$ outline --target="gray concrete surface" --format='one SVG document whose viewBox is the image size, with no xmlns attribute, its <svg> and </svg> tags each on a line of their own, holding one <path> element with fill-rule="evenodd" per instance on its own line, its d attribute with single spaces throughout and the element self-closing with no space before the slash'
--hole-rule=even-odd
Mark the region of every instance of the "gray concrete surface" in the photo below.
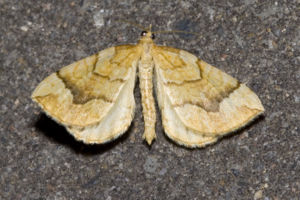
<svg viewBox="0 0 300 200">
<path fill-rule="evenodd" d="M 62 0 L 25 1 L 15 0 L 0 0 L 0 173 L 0 199 L 104 199 L 108 200 L 123 199 L 256 199 L 273 200 L 286 199 L 300 199 L 300 141 L 299 137 L 300 91 L 299 87 L 300 71 L 300 0 L 243 0 L 182 1 L 152 0 L 97 1 L 87 0 L 74 1 Z M 234 135 L 227 137 L 215 144 L 203 149 L 189 150 L 176 145 L 166 138 L 159 119 L 157 125 L 157 139 L 150 149 L 142 139 L 143 125 L 139 90 L 135 90 L 137 104 L 136 115 L 131 127 L 122 138 L 106 145 L 88 146 L 76 141 L 60 126 L 44 115 L 37 105 L 30 100 L 31 93 L 38 83 L 51 73 L 66 65 L 111 46 L 136 42 L 140 34 L 140 30 L 118 20 L 127 20 L 136 22 L 144 26 L 153 25 L 154 30 L 182 30 L 199 33 L 198 35 L 180 34 L 157 34 L 156 43 L 187 50 L 244 82 L 258 94 L 266 109 L 265 115 Z"/>
</svg>

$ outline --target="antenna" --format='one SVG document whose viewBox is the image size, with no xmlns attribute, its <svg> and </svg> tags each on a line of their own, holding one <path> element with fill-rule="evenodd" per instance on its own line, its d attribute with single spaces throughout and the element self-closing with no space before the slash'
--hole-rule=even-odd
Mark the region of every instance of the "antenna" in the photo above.
<svg viewBox="0 0 300 200">
<path fill-rule="evenodd" d="M 177 30 L 164 30 L 166 31 L 162 30 L 160 31 L 156 31 L 151 33 L 164 33 L 162 34 L 167 33 L 181 33 L 190 34 L 198 36 L 202 37 L 201 36 L 203 35 L 198 34 L 200 33 L 192 32 Z"/>
<path fill-rule="evenodd" d="M 131 21 L 125 20 L 117 20 L 115 21 L 120 22 L 127 23 L 141 30 L 146 30 L 148 29 L 144 27 L 139 24 L 136 23 Z M 151 26 L 150 24 L 150 28 L 151 30 Z"/>
<path fill-rule="evenodd" d="M 181 33 L 190 34 L 194 35 L 202 37 L 201 36 L 203 35 L 199 35 L 201 34 L 195 32 L 191 32 L 179 30 L 163 30 L 159 31 L 156 31 L 152 32 L 153 34 L 160 33 Z M 150 24 L 148 28 L 146 28 L 141 25 L 131 21 L 125 20 L 116 20 L 117 22 L 121 22 L 129 24 L 141 30 L 146 30 L 151 32 L 152 26 L 152 24 Z"/>
</svg>

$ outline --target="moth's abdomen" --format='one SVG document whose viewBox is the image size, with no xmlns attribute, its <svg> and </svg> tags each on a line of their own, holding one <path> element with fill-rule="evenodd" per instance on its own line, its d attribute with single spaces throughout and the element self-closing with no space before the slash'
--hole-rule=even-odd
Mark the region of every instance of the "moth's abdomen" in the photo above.
<svg viewBox="0 0 300 200">
<path fill-rule="evenodd" d="M 156 138 L 155 129 L 156 116 L 154 99 L 153 94 L 153 67 L 153 63 L 151 55 L 147 53 L 143 54 L 140 61 L 139 62 L 139 71 L 140 89 L 142 97 L 143 116 L 144 118 L 144 132 L 143 137 L 147 142 L 149 145 L 153 142 L 151 141 Z"/>
</svg>

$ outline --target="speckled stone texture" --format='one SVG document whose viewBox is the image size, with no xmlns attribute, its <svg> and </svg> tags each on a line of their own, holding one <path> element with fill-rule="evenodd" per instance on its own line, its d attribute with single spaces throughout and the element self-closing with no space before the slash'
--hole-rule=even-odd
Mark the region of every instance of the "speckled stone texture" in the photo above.
<svg viewBox="0 0 300 200">
<path fill-rule="evenodd" d="M 261 199 L 265 200 L 300 199 L 300 137 L 299 133 L 300 115 L 300 0 L 271 0 L 267 1 L 253 0 L 172 1 L 158 0 L 141 1 L 135 0 L 115 1 L 69 0 L 46 0 L 40 1 L 0 0 L 0 162 L 0 199 L 104 199 L 108 200 L 123 199 Z M 159 115 L 157 126 L 157 139 L 150 148 L 142 139 L 143 127 L 139 89 L 135 90 L 137 106 L 135 119 L 126 134 L 116 141 L 105 145 L 88 146 L 76 141 L 60 126 L 46 116 L 30 98 L 31 93 L 38 83 L 48 75 L 66 65 L 111 46 L 136 42 L 140 34 L 140 30 L 119 20 L 128 20 L 147 26 L 152 23 L 154 30 L 184 30 L 198 34 L 156 34 L 156 43 L 187 50 L 244 82 L 258 94 L 266 109 L 265 114 L 247 127 L 215 144 L 203 149 L 188 150 L 173 143 L 164 135 Z"/>
</svg>

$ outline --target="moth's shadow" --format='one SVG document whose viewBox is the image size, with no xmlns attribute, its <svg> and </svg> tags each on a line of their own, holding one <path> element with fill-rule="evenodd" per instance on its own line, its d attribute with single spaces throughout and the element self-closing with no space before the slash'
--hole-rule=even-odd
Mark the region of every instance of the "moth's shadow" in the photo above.
<svg viewBox="0 0 300 200">
<path fill-rule="evenodd" d="M 101 154 L 113 148 L 127 138 L 129 134 L 126 132 L 130 132 L 131 126 L 129 128 L 122 136 L 113 141 L 103 144 L 85 144 L 82 142 L 78 141 L 70 134 L 67 131 L 64 127 L 60 125 L 50 118 L 45 114 L 41 114 L 38 119 L 35 123 L 35 127 L 48 138 L 53 141 L 62 145 L 67 146 L 73 150 L 77 153 L 88 155 Z"/>
<path fill-rule="evenodd" d="M 246 125 L 241 127 L 238 129 L 223 136 L 222 135 L 223 140 L 224 138 L 225 140 L 230 138 L 234 136 L 235 135 L 239 135 L 248 130 L 251 129 L 252 126 L 254 126 L 259 123 L 265 119 L 265 116 L 263 115 L 259 115 L 247 124 Z"/>
</svg>

